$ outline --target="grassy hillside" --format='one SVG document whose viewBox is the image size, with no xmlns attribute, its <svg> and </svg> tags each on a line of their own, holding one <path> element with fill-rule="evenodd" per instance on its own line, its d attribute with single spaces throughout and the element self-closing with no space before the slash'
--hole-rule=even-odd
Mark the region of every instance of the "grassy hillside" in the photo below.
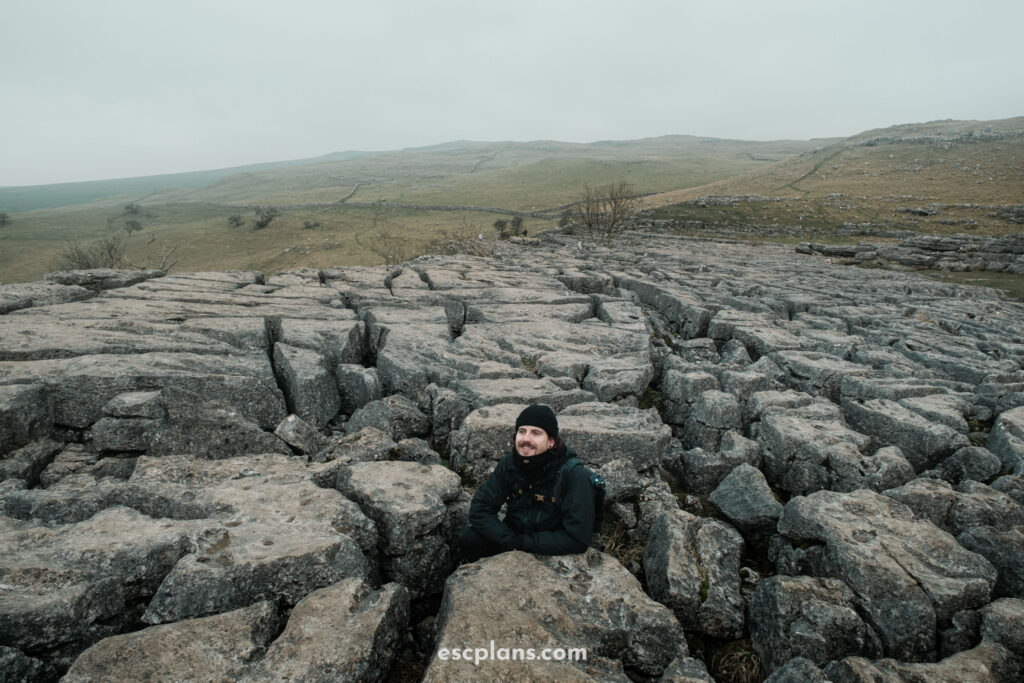
<svg viewBox="0 0 1024 683">
<path fill-rule="evenodd" d="M 455 142 L 432 147 L 316 160 L 312 163 L 227 175 L 199 188 L 179 187 L 144 196 L 107 197 L 84 205 L 11 213 L 11 223 L 0 228 L 0 282 L 32 280 L 51 270 L 55 254 L 72 242 L 83 244 L 112 235 L 123 235 L 127 220 L 137 220 L 143 229 L 129 237 L 128 258 L 135 265 L 155 264 L 165 249 L 175 248 L 176 270 L 251 268 L 270 271 L 302 265 L 319 266 L 381 262 L 369 248 L 374 222 L 384 220 L 407 239 L 410 254 L 443 232 L 492 235 L 493 213 L 390 210 L 384 216 L 364 204 L 382 200 L 432 206 L 479 206 L 528 211 L 551 208 L 573 201 L 585 183 L 598 184 L 625 178 L 641 192 L 659 192 L 709 183 L 804 153 L 822 144 L 814 141 L 747 142 L 674 136 L 644 140 L 600 142 L 586 145 L 556 142 L 508 143 Z M 263 230 L 253 231 L 252 208 L 262 205 L 279 206 L 281 216 Z M 321 206 L 353 193 L 351 202 L 364 205 Z M 523 226 L 531 232 L 551 224 L 531 218 Z M 237 213 L 246 223 L 240 227 L 229 227 L 229 217 Z M 124 214 L 129 201 L 141 208 L 138 214 Z"/>
<path fill-rule="evenodd" d="M 433 207 L 493 207 L 524 212 L 543 211 L 574 201 L 585 184 L 601 184 L 624 179 L 651 196 L 645 200 L 658 217 L 700 222 L 713 230 L 720 226 L 782 226 L 826 239 L 844 224 L 938 232 L 1017 232 L 1021 227 L 1000 217 L 1001 207 L 1024 203 L 1024 118 L 987 122 L 944 121 L 874 130 L 843 140 L 753 142 L 679 136 L 579 144 L 545 141 L 522 143 L 459 142 L 391 152 L 329 155 L 306 163 L 287 164 L 212 177 L 199 186 L 184 184 L 147 194 L 95 197 L 89 204 L 11 212 L 11 223 L 0 228 L 0 282 L 32 280 L 53 269 L 54 257 L 70 243 L 84 244 L 124 232 L 132 220 L 141 228 L 128 239 L 127 260 L 136 266 L 158 265 L 166 251 L 174 249 L 175 270 L 250 268 L 270 272 L 291 267 L 381 263 L 371 247 L 382 224 L 405 240 L 405 251 L 412 256 L 443 234 L 493 235 L 494 213 L 470 210 L 454 211 L 372 208 L 378 200 Z M 263 230 L 252 229 L 255 207 L 276 206 L 280 215 Z M 529 217 L 523 226 L 532 233 L 552 226 L 552 221 Z M 726 202 L 693 201 L 704 196 L 743 195 Z M 244 224 L 233 228 L 229 219 L 235 214 Z M 139 208 L 134 214 L 125 211 L 130 202 Z"/>
<path fill-rule="evenodd" d="M 958 232 L 1000 233 L 1020 231 L 1020 226 L 1000 217 L 1000 207 L 1024 204 L 1024 117 L 990 122 L 943 121 L 873 130 L 762 169 L 758 169 L 724 180 L 672 192 L 648 199 L 658 217 L 726 224 L 751 224 L 791 226 L 829 232 L 847 223 L 939 233 Z M 703 196 L 759 196 L 724 206 L 694 201 Z"/>
</svg>

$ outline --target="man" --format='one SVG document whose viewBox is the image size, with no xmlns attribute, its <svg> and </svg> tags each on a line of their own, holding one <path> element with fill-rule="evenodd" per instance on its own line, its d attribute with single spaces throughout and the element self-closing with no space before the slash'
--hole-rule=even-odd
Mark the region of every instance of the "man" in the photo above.
<svg viewBox="0 0 1024 683">
<path fill-rule="evenodd" d="M 469 515 L 469 525 L 459 533 L 459 545 L 465 560 L 472 561 L 512 549 L 551 555 L 578 553 L 587 550 L 594 528 L 594 491 L 587 471 L 583 467 L 561 468 L 575 454 L 559 440 L 557 418 L 549 406 L 531 405 L 521 412 L 516 421 L 512 444 L 514 449 L 503 457 L 487 480 L 478 488 L 472 500 Z M 504 520 L 498 519 L 498 511 L 508 502 Z"/>
</svg>

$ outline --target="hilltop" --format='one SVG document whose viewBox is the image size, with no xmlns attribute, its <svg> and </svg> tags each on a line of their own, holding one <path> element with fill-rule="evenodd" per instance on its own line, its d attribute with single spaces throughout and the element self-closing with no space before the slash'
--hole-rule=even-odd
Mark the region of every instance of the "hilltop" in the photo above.
<svg viewBox="0 0 1024 683">
<path fill-rule="evenodd" d="M 652 215 L 675 231 L 840 241 L 854 235 L 899 231 L 990 234 L 1017 233 L 1024 187 L 1024 117 L 994 121 L 941 121 L 866 131 L 846 139 L 758 142 L 682 136 L 578 144 L 553 141 L 515 142 L 457 141 L 434 146 L 385 152 L 337 153 L 309 160 L 182 176 L 110 182 L 95 188 L 87 203 L 55 207 L 66 187 L 0 189 L 0 210 L 11 213 L 12 222 L 0 229 L 0 281 L 31 280 L 54 268 L 54 255 L 69 246 L 122 235 L 132 221 L 137 231 L 128 241 L 126 260 L 139 267 L 160 267 L 171 250 L 178 270 L 243 268 L 270 271 L 307 266 L 380 264 L 379 234 L 382 228 L 400 237 L 400 250 L 406 258 L 434 249 L 451 239 L 493 235 L 492 222 L 503 215 L 519 212 L 530 235 L 551 228 L 561 208 L 575 200 L 585 184 L 598 185 L 624 179 L 643 195 Z M 254 211 L 263 206 L 276 207 L 277 217 L 263 230 L 254 230 Z"/>
<path fill-rule="evenodd" d="M 744 225 L 772 225 L 796 227 L 808 232 L 829 231 L 845 226 L 937 233 L 974 231 L 985 234 L 1001 234 L 1020 230 L 1008 209 L 1024 201 L 1024 117 L 994 121 L 942 121 L 894 126 L 865 132 L 767 167 L 697 187 L 687 188 L 648 199 L 657 217 L 708 223 L 716 228 Z M 707 202 L 706 197 L 731 197 L 729 202 Z"/>
</svg>

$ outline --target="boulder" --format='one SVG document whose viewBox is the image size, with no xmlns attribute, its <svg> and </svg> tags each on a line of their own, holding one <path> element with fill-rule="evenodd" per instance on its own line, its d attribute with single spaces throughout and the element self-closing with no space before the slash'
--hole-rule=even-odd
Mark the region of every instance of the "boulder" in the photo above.
<svg viewBox="0 0 1024 683">
<path fill-rule="evenodd" d="M 935 657 L 938 630 L 950 621 L 955 612 L 979 607 L 989 602 L 996 580 L 996 570 L 988 560 L 963 548 L 954 538 L 928 521 L 916 519 L 909 507 L 866 489 L 850 493 L 820 492 L 794 498 L 786 505 L 778 524 L 780 539 L 789 546 L 776 547 L 776 561 L 779 573 L 837 578 L 845 582 L 856 595 L 856 605 L 881 640 L 885 654 L 903 661 L 926 661 Z"/>
<path fill-rule="evenodd" d="M 998 574 L 994 590 L 994 596 L 1019 598 L 1024 597 L 1024 526 L 1018 526 L 1003 530 L 990 526 L 974 526 L 960 534 L 957 539 L 962 546 L 984 557 L 992 563 L 997 570 Z"/>
<path fill-rule="evenodd" d="M 1013 474 L 1018 475 L 1024 474 L 1024 405 L 1004 412 L 999 415 L 991 431 L 987 445 L 988 449 L 1000 458 L 1004 468 Z"/>
<path fill-rule="evenodd" d="M 774 576 L 760 581 L 754 590 L 748 609 L 752 644 L 766 670 L 770 673 L 780 668 L 794 657 L 802 657 L 818 665 L 847 656 L 877 657 L 881 655 L 881 644 L 874 632 L 859 616 L 853 591 L 841 580 L 803 576 Z"/>
<path fill-rule="evenodd" d="M 341 412 L 350 415 L 358 409 L 373 401 L 379 400 L 382 396 L 381 381 L 376 368 L 366 368 L 360 365 L 352 364 L 339 364 L 335 371 L 339 395 Z"/>
<path fill-rule="evenodd" d="M 696 517 L 680 510 L 670 510 L 661 514 L 651 528 L 644 554 L 644 570 L 648 589 L 653 597 L 670 607 L 685 628 L 717 638 L 738 639 L 745 629 L 744 601 L 740 593 L 739 564 L 744 539 L 733 529 L 724 523 L 709 519 Z"/>
<path fill-rule="evenodd" d="M 336 584 L 313 591 L 300 601 L 291 612 L 286 628 L 267 649 L 263 657 L 251 665 L 243 679 L 249 681 L 278 681 L 285 680 L 318 682 L 349 681 L 353 682 L 389 680 L 388 673 L 404 637 L 409 618 L 409 594 L 403 586 L 392 583 L 375 590 L 357 579 L 346 579 Z"/>
<path fill-rule="evenodd" d="M 395 442 L 406 438 L 426 436 L 431 426 L 428 417 L 422 413 L 414 402 L 404 396 L 397 394 L 367 404 L 355 411 L 346 426 L 347 432 L 351 434 L 367 427 L 373 427 L 389 434 Z"/>
<path fill-rule="evenodd" d="M 718 451 L 723 433 L 730 430 L 739 430 L 742 426 L 740 405 L 735 396 L 721 391 L 710 390 L 702 393 L 694 403 L 685 424 L 683 443 L 687 448 L 702 448 L 708 451 Z"/>
<path fill-rule="evenodd" d="M 452 471 L 440 465 L 428 466 L 412 462 L 383 461 L 355 463 L 338 471 L 336 487 L 361 506 L 366 515 L 375 521 L 380 535 L 378 546 L 383 555 L 386 578 L 403 583 L 416 597 L 439 592 L 450 567 L 450 552 L 447 541 L 451 526 L 448 505 L 458 499 L 461 492 L 460 478 Z"/>
<path fill-rule="evenodd" d="M 581 555 L 541 556 L 512 551 L 460 567 L 448 578 L 436 622 L 436 641 L 424 681 L 460 681 L 472 678 L 507 680 L 524 678 L 552 680 L 626 680 L 624 669 L 652 678 L 660 676 L 675 658 L 688 656 L 683 629 L 669 610 L 646 596 L 635 578 L 611 557 L 590 549 Z M 557 661 L 552 650 L 543 658 L 545 648 L 586 649 L 586 662 L 567 652 Z M 485 648 L 478 665 L 470 652 L 470 661 L 452 656 L 454 649 Z M 489 645 L 492 640 L 496 649 L 494 658 L 490 658 Z M 535 660 L 523 661 L 532 647 Z M 511 581 L 520 588 L 512 593 L 508 589 Z"/>
<path fill-rule="evenodd" d="M 966 480 L 985 482 L 998 475 L 1002 467 L 1000 459 L 988 449 L 974 446 L 969 446 L 960 449 L 938 464 L 935 468 L 941 478 L 955 486 Z"/>
<path fill-rule="evenodd" d="M 1024 600 L 1017 598 L 1002 598 L 991 603 L 980 610 L 981 616 L 980 632 L 983 640 L 995 643 L 999 643 L 1020 657 L 1024 657 Z"/>
<path fill-rule="evenodd" d="M 679 486 L 686 492 L 697 494 L 707 494 L 720 484 L 723 479 L 737 466 L 746 464 L 757 468 L 761 463 L 761 450 L 757 443 L 745 438 L 733 431 L 723 433 L 718 451 L 710 452 L 699 447 L 681 452 L 677 457 L 667 457 L 663 464 L 676 479 Z"/>
<path fill-rule="evenodd" d="M 931 421 L 895 402 L 885 399 L 843 400 L 843 412 L 848 422 L 855 429 L 872 437 L 873 443 L 879 446 L 897 445 L 918 472 L 929 469 L 959 449 L 970 445 L 966 435 L 948 426 Z"/>
<path fill-rule="evenodd" d="M 252 660 L 261 655 L 277 631 L 278 615 L 276 607 L 271 602 L 263 601 L 239 609 L 207 617 L 154 626 L 135 632 L 106 638 L 93 645 L 77 658 L 62 681 L 84 683 L 100 680 L 184 680 L 200 674 L 208 680 L 238 680 L 246 677 Z"/>
<path fill-rule="evenodd" d="M 990 683 L 1020 680 L 1023 671 L 1020 663 L 1009 650 L 999 644 L 983 643 L 973 649 L 955 654 L 935 663 L 909 663 L 890 658 L 873 661 L 860 657 L 849 657 L 832 662 L 825 667 L 824 672 L 827 678 L 838 683 L 865 683 L 881 681 L 896 683 L 903 681 L 966 681 Z"/>
<path fill-rule="evenodd" d="M 284 392 L 289 411 L 297 415 L 317 428 L 321 428 L 338 413 L 341 403 L 336 380 L 328 369 L 328 361 L 321 353 L 283 343 L 276 343 L 274 347 L 273 357 L 275 374 Z"/>
<path fill-rule="evenodd" d="M 282 421 L 274 431 L 274 435 L 301 454 L 311 455 L 316 453 L 326 446 L 328 442 L 326 438 L 318 432 L 316 428 L 294 414 L 290 414 Z"/>
<path fill-rule="evenodd" d="M 783 506 L 776 498 L 760 470 L 747 464 L 741 464 L 734 468 L 710 495 L 709 500 L 742 535 L 748 543 L 764 547 L 769 536 L 775 533 L 778 519 L 781 515 Z"/>
<path fill-rule="evenodd" d="M 154 428 L 149 446 L 149 454 L 157 456 L 183 454 L 190 454 L 209 459 L 220 459 L 252 453 L 278 453 L 290 455 L 291 451 L 285 443 L 272 434 L 264 432 L 262 428 L 228 405 L 214 401 L 208 401 L 191 392 L 167 386 L 161 393 L 167 416 L 166 422 Z"/>
<path fill-rule="evenodd" d="M 45 387 L 39 384 L 0 385 L 0 457 L 35 440 L 48 435 L 53 427 L 53 412 L 52 401 Z"/>
</svg>

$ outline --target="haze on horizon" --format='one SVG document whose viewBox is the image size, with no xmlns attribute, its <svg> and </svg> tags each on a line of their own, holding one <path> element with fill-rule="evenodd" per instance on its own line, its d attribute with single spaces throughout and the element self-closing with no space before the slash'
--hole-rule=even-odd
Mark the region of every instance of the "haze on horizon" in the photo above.
<svg viewBox="0 0 1024 683">
<path fill-rule="evenodd" d="M 141 3 L 128 0 L 35 0 L 0 4 L 0 23 L 7 29 L 0 45 L 0 186 L 22 186 L 191 171 L 310 157 L 346 150 L 391 150 L 465 139 L 493 141 L 549 139 L 576 142 L 680 134 L 752 140 L 846 137 L 875 127 L 940 119 L 990 120 L 1024 115 L 1024 43 L 1017 34 L 1024 23 L 1024 4 L 1016 0 L 835 0 L 723 1 L 642 0 L 627 6 L 602 0 L 483 2 L 476 0 L 401 1 L 374 3 L 323 0 Z"/>
</svg>

